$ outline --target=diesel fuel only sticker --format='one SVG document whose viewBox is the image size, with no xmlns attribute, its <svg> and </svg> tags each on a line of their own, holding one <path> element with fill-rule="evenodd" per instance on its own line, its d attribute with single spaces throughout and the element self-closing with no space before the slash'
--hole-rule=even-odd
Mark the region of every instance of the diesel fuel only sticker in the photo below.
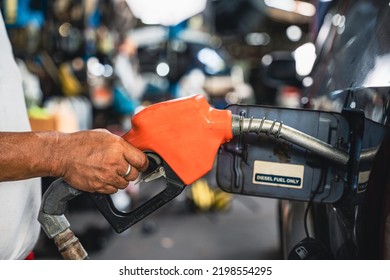
<svg viewBox="0 0 390 280">
<path fill-rule="evenodd" d="M 297 189 L 302 189 L 303 185 L 304 167 L 303 165 L 288 164 L 282 163 L 278 163 L 262 161 L 254 161 L 253 184 L 259 184 L 280 187 L 292 188 Z"/>
</svg>

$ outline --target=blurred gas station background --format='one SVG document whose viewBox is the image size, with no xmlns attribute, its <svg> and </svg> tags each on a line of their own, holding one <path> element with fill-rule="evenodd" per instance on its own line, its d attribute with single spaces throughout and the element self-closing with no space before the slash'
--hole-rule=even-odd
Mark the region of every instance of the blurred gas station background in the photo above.
<svg viewBox="0 0 390 280">
<path fill-rule="evenodd" d="M 309 74 L 315 58 L 312 34 L 321 22 L 321 7 L 332 1 L 258 0 L 141 0 L 52 0 L 3 0 L 1 8 L 22 76 L 32 130 L 55 130 L 67 132 L 97 128 L 105 128 L 121 136 L 131 128 L 131 117 L 147 106 L 157 102 L 198 94 L 204 95 L 213 107 L 222 109 L 231 104 L 252 104 L 294 107 L 303 107 L 306 101 L 301 98 L 301 89 L 311 85 Z M 68 214 L 71 225 L 93 259 L 281 259 L 278 225 L 278 205 L 276 200 L 227 194 L 217 188 L 214 171 L 187 188 L 183 194 L 160 210 L 122 234 L 115 234 L 87 198 L 77 198 L 69 204 Z M 162 183 L 158 181 L 151 184 L 130 184 L 126 190 L 113 196 L 114 203 L 125 212 L 133 209 Z M 36 257 L 42 259 L 61 258 L 53 244 L 43 233 L 36 249 Z M 43 192 L 55 178 L 43 178 Z"/>
</svg>

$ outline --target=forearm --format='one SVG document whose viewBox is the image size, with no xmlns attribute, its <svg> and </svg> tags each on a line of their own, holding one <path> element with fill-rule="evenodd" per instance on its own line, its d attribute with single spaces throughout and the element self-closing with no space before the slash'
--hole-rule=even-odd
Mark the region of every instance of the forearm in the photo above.
<svg viewBox="0 0 390 280">
<path fill-rule="evenodd" d="M 58 176 L 59 174 L 58 168 L 59 164 L 58 151 L 58 142 L 59 132 L 0 132 L 0 181 L 4 181 L 25 179 L 34 177 L 53 176 Z"/>
<path fill-rule="evenodd" d="M 128 181 L 137 179 L 138 170 L 144 171 L 148 164 L 146 155 L 119 136 L 113 134 L 106 130 L 98 129 L 97 130 L 83 131 L 71 133 L 54 132 L 0 132 L 0 181 L 6 181 L 48 176 L 63 177 L 69 184 L 78 189 L 90 192 L 112 193 L 128 185 Z M 129 166 L 133 166 L 129 175 L 123 176 L 127 171 Z"/>
</svg>

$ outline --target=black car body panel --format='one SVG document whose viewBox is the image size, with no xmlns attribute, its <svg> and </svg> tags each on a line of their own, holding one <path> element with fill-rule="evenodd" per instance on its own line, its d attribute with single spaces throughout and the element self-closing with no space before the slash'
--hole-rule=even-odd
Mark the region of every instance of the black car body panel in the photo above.
<svg viewBox="0 0 390 280">
<path fill-rule="evenodd" d="M 364 167 L 367 171 L 363 189 L 359 191 L 350 187 L 341 200 L 333 204 L 313 204 L 309 224 L 315 238 L 329 249 L 333 258 L 338 259 L 390 259 L 390 253 L 390 143 L 389 139 L 390 95 L 390 8 L 389 1 L 369 0 L 350 1 L 335 1 L 325 16 L 316 38 L 317 59 L 311 75 L 314 83 L 303 92 L 308 99 L 307 107 L 312 109 L 339 112 L 345 109 L 363 110 L 366 118 L 382 127 L 381 132 L 370 130 L 369 126 L 365 126 L 362 148 L 373 145 L 378 147 L 375 159 Z M 284 247 L 284 254 L 286 258 L 296 242 L 305 237 L 302 224 L 304 203 L 297 202 L 281 201 L 281 212 L 282 243 Z M 302 213 L 298 218 L 291 213 Z"/>
</svg>

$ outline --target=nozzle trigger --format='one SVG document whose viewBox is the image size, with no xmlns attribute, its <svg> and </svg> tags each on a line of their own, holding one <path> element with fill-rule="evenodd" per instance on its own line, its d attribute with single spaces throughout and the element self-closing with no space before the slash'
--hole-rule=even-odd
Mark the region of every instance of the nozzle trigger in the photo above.
<svg viewBox="0 0 390 280">
<path fill-rule="evenodd" d="M 153 170 L 150 172 L 144 172 L 148 174 L 143 180 L 151 181 L 163 176 L 166 178 L 166 188 L 162 191 L 135 209 L 129 212 L 122 212 L 116 208 L 111 198 L 111 196 L 97 193 L 89 193 L 90 198 L 94 201 L 99 210 L 117 233 L 122 232 L 152 213 L 170 201 L 181 193 L 184 189 L 186 185 L 180 180 L 172 169 L 157 155 L 153 153 L 146 153 L 149 159 L 149 163 L 148 170 Z"/>
</svg>

